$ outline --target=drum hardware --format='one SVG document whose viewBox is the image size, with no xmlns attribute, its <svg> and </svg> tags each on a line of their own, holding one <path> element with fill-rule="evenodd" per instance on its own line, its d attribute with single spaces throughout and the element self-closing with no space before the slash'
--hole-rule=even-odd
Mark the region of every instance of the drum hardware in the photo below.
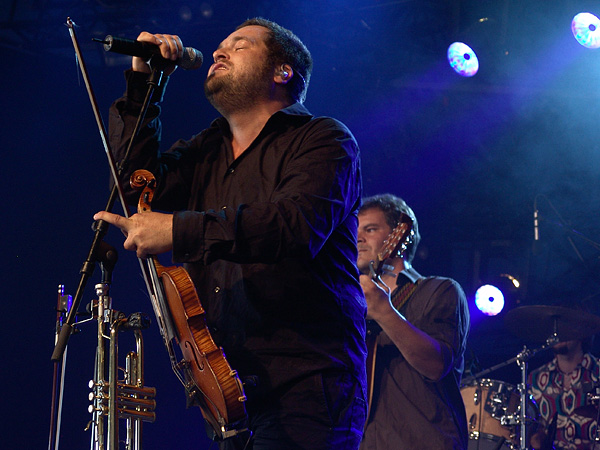
<svg viewBox="0 0 600 450">
<path fill-rule="evenodd" d="M 540 347 L 533 349 L 524 346 L 517 356 L 464 379 L 461 388 L 467 411 L 467 418 L 470 429 L 470 439 L 481 440 L 482 436 L 492 440 L 491 446 L 481 447 L 479 441 L 475 447 L 482 450 L 493 449 L 497 450 L 506 445 L 512 450 L 527 450 L 527 427 L 533 424 L 536 419 L 528 408 L 535 409 L 535 404 L 527 392 L 527 363 L 534 355 L 553 346 L 559 342 L 571 340 L 584 339 L 600 332 L 600 318 L 582 311 L 556 306 L 535 305 L 520 307 L 508 312 L 505 321 L 506 327 L 517 336 L 525 340 L 542 343 Z M 515 397 L 508 400 L 499 393 L 504 382 L 481 379 L 484 375 L 516 362 L 520 369 L 521 379 L 514 393 Z M 475 383 L 483 391 L 474 393 L 472 399 L 474 406 L 479 405 L 479 410 L 469 417 L 470 399 L 468 388 Z M 588 393 L 588 398 L 597 402 L 600 400 L 600 389 L 596 388 L 594 393 Z M 577 409 L 584 415 L 590 414 L 588 406 Z M 489 390 L 487 400 L 483 394 L 485 389 Z M 486 414 L 495 421 L 486 422 Z M 594 408 L 592 412 L 599 416 L 598 408 Z M 518 407 L 513 407 L 513 403 L 518 400 Z M 518 436 L 518 444 L 513 440 Z M 518 434 L 509 432 L 518 430 Z M 596 440 L 600 441 L 598 433 Z"/>
<path fill-rule="evenodd" d="M 469 450 L 514 450 L 518 448 L 517 439 L 519 435 L 518 426 L 521 422 L 520 413 L 520 395 L 514 386 L 502 381 L 487 379 L 479 379 L 466 386 L 462 386 L 461 391 L 467 416 L 469 435 Z M 529 426 L 537 420 L 537 409 L 534 402 L 528 397 L 527 426 Z"/>
<path fill-rule="evenodd" d="M 586 404 L 591 405 L 598 407 L 600 400 L 600 384 L 596 383 L 588 382 L 584 384 L 583 389 L 586 394 Z"/>
<path fill-rule="evenodd" d="M 547 349 L 559 342 L 557 336 L 554 332 L 541 347 L 534 349 L 529 349 L 525 346 L 515 357 L 489 368 L 463 380 L 461 391 L 465 389 L 467 384 L 475 382 L 484 389 L 491 389 L 486 398 L 479 399 L 479 393 L 474 397 L 474 401 L 480 402 L 485 405 L 479 414 L 479 419 L 480 428 L 491 427 L 491 433 L 486 433 L 486 439 L 491 439 L 498 449 L 504 445 L 513 450 L 527 450 L 527 428 L 536 422 L 537 417 L 532 417 L 537 409 L 534 402 L 527 393 L 527 363 L 536 353 Z M 516 362 L 521 371 L 521 381 L 516 388 L 499 381 L 482 379 L 483 376 L 508 365 Z M 481 434 L 471 431 L 470 439 L 481 439 Z M 487 423 L 485 417 L 486 413 L 494 420 Z M 467 418 L 470 423 L 469 411 L 467 411 Z M 518 443 L 514 441 L 518 437 Z"/>
<path fill-rule="evenodd" d="M 532 305 L 524 306 L 509 311 L 505 319 L 505 325 L 512 333 L 523 339 L 535 342 L 546 341 L 540 350 L 548 348 L 559 342 L 574 340 L 582 340 L 600 332 L 600 317 L 578 310 L 558 306 Z M 522 392 L 526 392 L 527 370 L 527 362 L 530 357 L 529 355 L 522 355 L 518 363 L 521 368 L 522 377 L 521 384 Z M 521 449 L 525 449 L 526 442 L 521 442 Z M 525 400 L 522 395 L 521 402 L 523 406 Z M 522 434 L 521 440 L 525 439 Z"/>
</svg>

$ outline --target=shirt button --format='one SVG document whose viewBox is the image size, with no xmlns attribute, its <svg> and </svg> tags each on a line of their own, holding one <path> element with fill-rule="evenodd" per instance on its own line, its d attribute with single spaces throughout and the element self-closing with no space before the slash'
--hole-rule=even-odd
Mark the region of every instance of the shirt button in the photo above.
<svg viewBox="0 0 600 450">
<path fill-rule="evenodd" d="M 221 289 L 218 285 L 217 287 L 214 288 L 214 292 L 217 293 L 219 293 Z"/>
</svg>

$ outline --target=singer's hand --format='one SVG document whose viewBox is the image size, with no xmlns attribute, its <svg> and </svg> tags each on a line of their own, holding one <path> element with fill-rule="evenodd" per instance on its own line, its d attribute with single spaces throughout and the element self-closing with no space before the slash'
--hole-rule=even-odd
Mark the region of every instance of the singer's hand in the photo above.
<svg viewBox="0 0 600 450">
<path fill-rule="evenodd" d="M 160 49 L 162 58 L 169 60 L 176 61 L 183 56 L 183 45 L 181 40 L 177 35 L 159 34 L 153 34 L 143 31 L 137 38 L 137 40 L 151 43 L 157 45 Z M 137 57 L 132 57 L 132 70 L 142 72 L 151 73 L 151 68 L 143 58 Z M 167 76 L 173 73 L 177 67 L 174 62 L 173 65 L 165 68 L 164 75 Z"/>
<path fill-rule="evenodd" d="M 124 244 L 124 248 L 128 250 L 135 251 L 138 257 L 142 258 L 148 255 L 155 255 L 172 250 L 172 225 L 173 215 L 154 212 L 146 212 L 139 214 L 135 214 L 128 218 L 112 213 L 102 211 L 94 214 L 94 220 L 103 220 L 121 229 L 126 238 Z"/>
</svg>

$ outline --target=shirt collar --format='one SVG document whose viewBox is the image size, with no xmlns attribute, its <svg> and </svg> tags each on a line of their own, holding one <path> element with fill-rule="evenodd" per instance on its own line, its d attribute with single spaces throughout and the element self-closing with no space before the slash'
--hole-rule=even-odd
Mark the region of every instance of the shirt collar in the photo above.
<svg viewBox="0 0 600 450">
<path fill-rule="evenodd" d="M 411 266 L 407 266 L 403 271 L 401 271 L 398 275 L 396 283 L 398 285 L 403 284 L 407 282 L 411 282 L 415 285 L 422 276 Z"/>
<path fill-rule="evenodd" d="M 272 122 L 281 118 L 288 118 L 294 120 L 309 121 L 313 116 L 303 104 L 297 102 L 276 112 L 270 117 L 265 126 Z M 224 135 L 228 135 L 230 132 L 229 124 L 225 118 L 221 116 L 216 119 L 212 122 L 211 126 L 218 127 Z"/>
<path fill-rule="evenodd" d="M 592 369 L 593 363 L 593 357 L 588 353 L 584 353 L 583 360 L 579 363 L 577 367 L 582 367 L 588 370 Z M 548 366 L 549 371 L 560 371 L 558 364 L 557 356 L 554 356 L 554 357 L 550 362 Z"/>
</svg>

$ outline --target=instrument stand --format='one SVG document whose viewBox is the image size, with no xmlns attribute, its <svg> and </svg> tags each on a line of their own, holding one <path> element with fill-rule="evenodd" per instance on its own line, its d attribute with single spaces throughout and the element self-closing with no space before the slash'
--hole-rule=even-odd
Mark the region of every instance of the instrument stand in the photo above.
<svg viewBox="0 0 600 450">
<path fill-rule="evenodd" d="M 528 360 L 535 354 L 528 350 L 526 346 L 524 346 L 522 351 L 517 356 L 516 360 L 518 365 L 521 370 L 521 382 L 518 386 L 520 402 L 519 422 L 520 426 L 519 447 L 520 450 L 526 450 L 527 446 L 527 436 L 526 432 L 528 419 L 527 416 L 527 374 Z"/>
<path fill-rule="evenodd" d="M 519 424 L 520 429 L 519 446 L 519 450 L 527 450 L 526 433 L 526 428 L 530 419 L 527 415 L 527 375 L 528 361 L 536 354 L 558 343 L 558 337 L 555 331 L 540 348 L 532 349 L 528 349 L 525 345 L 517 356 L 491 367 L 463 380 L 461 385 L 465 386 L 474 381 L 489 373 L 516 362 L 520 369 L 521 373 L 521 382 L 517 387 L 520 399 L 518 416 L 509 415 L 501 418 L 502 426 Z"/>
<path fill-rule="evenodd" d="M 75 331 L 74 327 L 77 315 L 77 308 L 73 299 L 70 295 L 64 295 L 64 286 L 60 284 L 58 293 L 57 318 L 55 341 L 55 353 L 57 347 L 61 347 L 59 355 L 53 355 L 54 367 L 53 384 L 51 406 L 50 428 L 48 446 L 48 450 L 57 450 L 59 447 L 63 393 L 66 364 L 66 353 L 67 343 L 64 336 L 68 337 Z M 101 240 L 98 246 L 98 250 L 94 252 L 95 256 L 100 263 L 103 273 L 103 280 L 107 280 L 111 277 L 112 271 L 117 260 L 117 254 L 115 248 Z M 67 327 L 65 320 L 72 316 L 73 323 Z M 65 333 L 65 328 L 67 328 L 68 333 Z"/>
<path fill-rule="evenodd" d="M 54 361 L 50 425 L 50 429 L 48 445 L 48 450 L 57 450 L 59 447 L 62 406 L 64 389 L 64 383 L 67 353 L 66 349 L 62 356 L 61 361 Z M 56 343 L 63 323 L 66 315 L 72 307 L 72 296 L 64 294 L 64 285 L 58 285 L 57 319 L 55 333 L 55 345 Z"/>
</svg>

